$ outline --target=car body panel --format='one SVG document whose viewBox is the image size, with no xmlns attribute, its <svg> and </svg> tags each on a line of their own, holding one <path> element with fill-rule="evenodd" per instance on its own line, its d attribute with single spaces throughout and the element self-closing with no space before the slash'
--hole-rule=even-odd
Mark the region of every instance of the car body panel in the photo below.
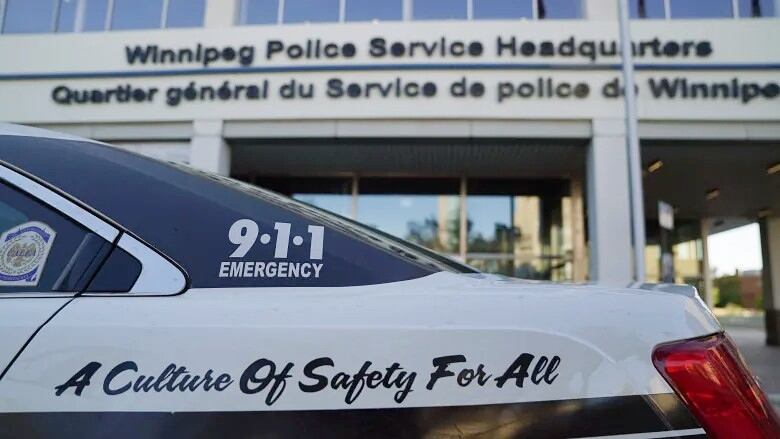
<svg viewBox="0 0 780 439">
<path fill-rule="evenodd" d="M 124 411 L 142 408 L 153 411 L 290 410 L 467 405 L 672 393 L 649 359 L 654 346 L 665 341 L 689 338 L 719 331 L 719 326 L 695 298 L 666 293 L 515 282 L 496 278 L 440 273 L 416 280 L 381 285 L 328 289 L 195 289 L 171 298 L 79 297 L 40 333 L 0 383 L 0 411 Z M 319 369 L 328 376 L 340 371 L 356 373 L 367 360 L 381 370 L 395 363 L 418 375 L 404 399 L 397 401 L 399 387 L 367 389 L 349 402 L 345 392 L 335 389 L 306 393 L 296 383 L 313 381 L 302 374 L 305 364 L 322 357 L 330 357 L 336 365 Z M 224 391 L 194 391 L 126 392 L 108 396 L 100 383 L 114 366 L 127 361 L 135 362 L 139 371 L 128 370 L 108 386 L 120 386 L 134 377 L 160 374 L 170 363 L 185 367 L 195 375 L 228 373 L 234 382 Z M 522 353 L 561 359 L 552 383 L 514 385 L 496 386 L 496 380 Z M 285 390 L 275 399 L 269 389 L 251 395 L 239 388 L 241 376 L 254 361 L 266 357 L 279 368 L 293 362 Z M 488 384 L 460 387 L 452 377 L 443 378 L 427 389 L 434 358 L 463 354 L 468 361 L 451 365 L 455 372 L 482 364 L 492 377 Z M 71 387 L 57 397 L 54 390 L 92 361 L 102 364 L 91 384 L 79 397 Z"/>
<path fill-rule="evenodd" d="M 37 330 L 53 315 L 71 299 L 70 295 L 63 295 L 59 297 L 36 298 L 29 300 L 25 300 L 21 297 L 4 297 L 0 305 L 0 380 L 9 364 L 22 349 Z"/>
</svg>

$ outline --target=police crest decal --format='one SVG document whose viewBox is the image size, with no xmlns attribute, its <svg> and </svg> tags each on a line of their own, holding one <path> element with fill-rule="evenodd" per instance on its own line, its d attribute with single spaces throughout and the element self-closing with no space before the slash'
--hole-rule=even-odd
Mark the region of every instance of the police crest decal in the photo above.
<svg viewBox="0 0 780 439">
<path fill-rule="evenodd" d="M 53 229 L 43 223 L 34 221 L 18 225 L 0 235 L 0 285 L 36 286 L 38 283 L 56 234 Z"/>
</svg>

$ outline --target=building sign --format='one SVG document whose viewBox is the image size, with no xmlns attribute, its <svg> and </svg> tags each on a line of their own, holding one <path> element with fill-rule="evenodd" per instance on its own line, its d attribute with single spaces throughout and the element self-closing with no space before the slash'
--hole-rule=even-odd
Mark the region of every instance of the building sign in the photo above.
<svg viewBox="0 0 780 439">
<path fill-rule="evenodd" d="M 0 101 L 16 103 L 0 107 L 0 119 L 22 122 L 63 122 L 71 120 L 186 120 L 203 117 L 242 118 L 387 118 L 408 117 L 581 118 L 622 116 L 622 87 L 617 30 L 598 22 L 399 23 L 237 27 L 230 29 L 106 33 L 97 40 L 93 34 L 0 37 L 0 56 L 20 60 L 0 76 Z M 636 63 L 640 118 L 649 119 L 780 119 L 780 49 L 764 44 L 776 34 L 773 19 L 747 28 L 724 21 L 708 22 L 694 29 L 682 22 L 635 23 L 632 47 Z"/>
</svg>

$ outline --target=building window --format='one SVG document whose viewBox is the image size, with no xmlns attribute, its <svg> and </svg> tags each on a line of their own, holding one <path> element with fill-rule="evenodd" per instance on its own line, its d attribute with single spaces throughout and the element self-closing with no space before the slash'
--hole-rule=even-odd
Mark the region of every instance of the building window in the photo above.
<svg viewBox="0 0 780 439">
<path fill-rule="evenodd" d="M 358 186 L 360 194 L 357 198 L 357 220 L 387 233 L 445 254 L 455 255 L 459 252 L 460 219 L 459 181 L 455 179 L 380 178 L 360 178 Z"/>
<path fill-rule="evenodd" d="M 109 8 L 108 0 L 83 0 L 84 6 L 83 10 L 82 31 L 101 31 L 106 30 L 107 24 L 107 19 Z"/>
<path fill-rule="evenodd" d="M 56 32 L 75 32 L 75 19 L 77 12 L 78 0 L 62 0 L 59 5 L 58 15 L 57 19 Z"/>
<path fill-rule="evenodd" d="M 3 22 L 3 33 L 42 33 L 53 31 L 54 17 L 56 10 L 57 2 L 50 0 L 6 0 L 4 17 Z"/>
<path fill-rule="evenodd" d="M 205 14 L 205 0 L 168 0 L 168 10 L 166 16 L 165 28 L 171 28 L 202 27 Z"/>
<path fill-rule="evenodd" d="M 577 19 L 582 18 L 582 0 L 537 0 L 537 17 L 540 19 Z"/>
<path fill-rule="evenodd" d="M 239 24 L 273 24 L 279 22 L 279 0 L 242 0 L 239 14 Z"/>
<path fill-rule="evenodd" d="M 521 180 L 491 180 L 469 179 L 468 184 L 467 209 L 467 263 L 481 270 L 523 278 L 560 280 L 570 278 L 571 235 L 563 225 L 570 223 L 570 200 L 560 182 L 549 182 L 547 187 L 537 187 Z"/>
<path fill-rule="evenodd" d="M 403 0 L 385 0 L 377 2 L 376 0 L 346 0 L 345 7 L 345 21 L 372 21 L 377 20 L 381 21 L 400 20 L 403 18 Z"/>
<path fill-rule="evenodd" d="M 118 30 L 153 29 L 161 27 L 163 4 L 163 0 L 114 0 L 114 7 L 111 25 L 111 29 Z"/>
<path fill-rule="evenodd" d="M 739 0 L 739 18 L 746 18 L 773 17 L 776 15 L 775 4 L 775 0 Z"/>
<path fill-rule="evenodd" d="M 245 177 L 247 181 L 352 219 L 390 234 L 455 258 L 463 258 L 470 264 L 484 271 L 535 279 L 566 280 L 573 277 L 572 251 L 574 239 L 572 231 L 572 206 L 568 181 L 558 180 L 535 181 L 508 179 L 410 178 L 396 177 L 319 177 L 315 178 L 287 177 Z"/>
<path fill-rule="evenodd" d="M 464 20 L 468 18 L 468 8 L 466 0 L 413 0 L 413 12 L 412 16 L 416 20 L 456 19 Z"/>
<path fill-rule="evenodd" d="M 665 6 L 664 5 L 664 0 L 631 0 L 629 4 L 629 12 L 630 18 L 638 18 L 643 19 L 647 18 L 652 19 L 662 19 L 666 18 Z"/>
<path fill-rule="evenodd" d="M 710 0 L 706 1 L 698 0 L 670 0 L 670 12 L 671 18 L 680 19 L 715 18 L 733 18 L 734 14 L 732 0 Z"/>
<path fill-rule="evenodd" d="M 3 16 L 1 33 L 35 33 L 101 31 L 109 29 L 121 30 L 142 29 L 152 29 L 164 27 L 198 27 L 203 25 L 205 10 L 205 0 L 6 0 L 4 14 L 2 9 L 4 0 L 0 0 L 0 12 Z"/>
<path fill-rule="evenodd" d="M 529 18 L 533 18 L 533 0 L 518 0 L 514 1 L 508 0 L 473 0 L 473 19 L 506 19 Z"/>
<path fill-rule="evenodd" d="M 697 0 L 630 0 L 630 18 L 652 18 L 695 19 L 742 18 L 776 17 L 775 0 L 709 0 L 705 1 Z"/>
<path fill-rule="evenodd" d="M 287 23 L 324 22 L 335 22 L 339 21 L 339 16 L 340 0 L 284 0 L 283 5 L 283 22 Z"/>
</svg>

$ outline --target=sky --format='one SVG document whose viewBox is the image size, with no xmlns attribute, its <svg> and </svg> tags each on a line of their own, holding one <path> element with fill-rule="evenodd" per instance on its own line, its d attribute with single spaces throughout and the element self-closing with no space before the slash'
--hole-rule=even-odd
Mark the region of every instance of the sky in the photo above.
<svg viewBox="0 0 780 439">
<path fill-rule="evenodd" d="M 760 245 L 759 225 L 755 223 L 712 235 L 708 238 L 710 261 L 710 266 L 716 271 L 717 275 L 733 274 L 736 268 L 741 271 L 761 269 L 762 265 Z"/>
</svg>

